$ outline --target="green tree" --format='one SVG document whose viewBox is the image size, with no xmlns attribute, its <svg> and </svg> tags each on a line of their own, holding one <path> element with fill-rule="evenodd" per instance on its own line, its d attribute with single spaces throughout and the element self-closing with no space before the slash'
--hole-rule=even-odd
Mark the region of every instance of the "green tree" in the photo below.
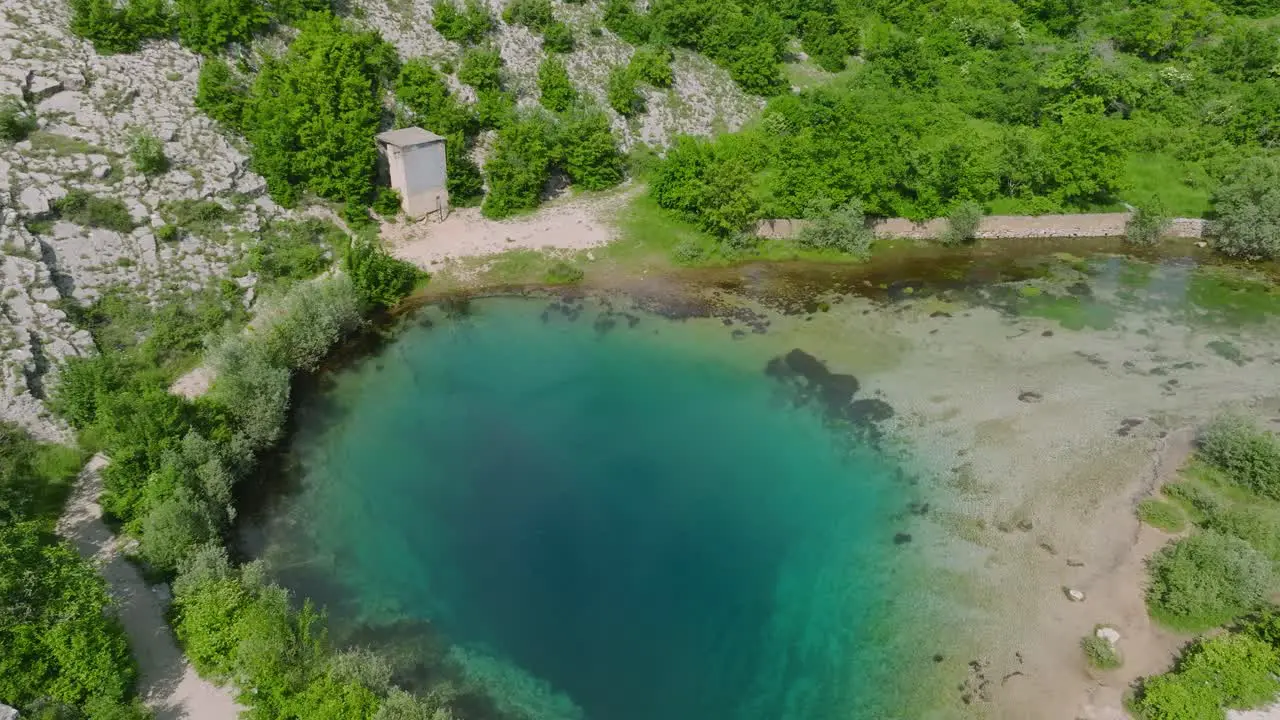
<svg viewBox="0 0 1280 720">
<path fill-rule="evenodd" d="M 560 21 L 554 21 L 546 27 L 543 33 L 543 46 L 548 52 L 564 54 L 572 52 L 575 47 L 575 39 L 572 31 L 568 24 Z"/>
<path fill-rule="evenodd" d="M 485 165 L 485 173 L 489 190 L 482 207 L 485 217 L 502 218 L 521 211 L 534 209 L 539 204 L 542 192 L 549 178 L 554 148 L 553 127 L 549 118 L 540 114 L 532 114 L 521 118 L 499 130 L 498 137 Z"/>
<path fill-rule="evenodd" d="M 308 686 L 291 705 L 291 710 L 297 717 L 314 718 L 318 720 L 372 720 L 377 712 L 380 705 L 379 698 L 370 689 L 356 682 L 342 682 L 330 677 L 323 677 Z"/>
<path fill-rule="evenodd" d="M 509 0 L 503 12 L 503 20 L 508 24 L 524 26 L 534 31 L 543 31 L 554 22 L 554 18 L 550 0 Z"/>
<path fill-rule="evenodd" d="M 1253 260 L 1280 257 L 1280 158 L 1254 157 L 1244 161 L 1214 193 L 1214 206 L 1218 219 L 1211 243 L 1216 250 L 1230 256 Z"/>
<path fill-rule="evenodd" d="M 1253 421 L 1241 415 L 1229 413 L 1218 417 L 1207 427 L 1200 440 L 1200 451 L 1204 460 L 1224 471 L 1232 481 L 1264 496 L 1280 499 L 1280 438 L 1269 432 L 1259 429 Z"/>
<path fill-rule="evenodd" d="M 787 85 L 781 73 L 779 53 L 772 44 L 761 42 L 742 49 L 729 68 L 731 77 L 747 92 L 763 96 L 775 95 L 787 89 Z"/>
<path fill-rule="evenodd" d="M 1196 641 L 1186 650 L 1174 671 L 1145 681 L 1135 699 L 1135 707 L 1149 720 L 1180 720 L 1194 718 L 1223 718 L 1227 708 L 1247 708 L 1259 706 L 1272 700 L 1280 689 L 1276 676 L 1280 668 L 1280 657 L 1272 645 L 1247 633 L 1232 633 Z"/>
<path fill-rule="evenodd" d="M 1245 541 L 1209 531 L 1172 542 L 1153 556 L 1148 565 L 1150 578 L 1147 593 L 1147 606 L 1156 617 L 1179 628 L 1201 630 L 1220 625 L 1261 606 L 1269 593 L 1272 574 L 1270 561 Z"/>
<path fill-rule="evenodd" d="M 538 86 L 540 94 L 540 103 L 546 108 L 554 112 L 562 112 L 568 109 L 577 101 L 577 92 L 571 81 L 564 63 L 553 57 L 547 57 L 541 62 L 538 72 Z"/>
<path fill-rule="evenodd" d="M 174 0 L 174 4 L 179 40 L 185 46 L 204 55 L 213 55 L 232 43 L 248 43 L 253 36 L 269 27 L 271 20 L 270 13 L 261 0 Z"/>
<path fill-rule="evenodd" d="M 405 62 L 401 67 L 395 86 L 396 98 L 407 113 L 407 124 L 415 124 L 442 136 L 449 136 L 458 132 L 470 137 L 478 131 L 479 125 L 475 113 L 462 104 L 452 95 L 444 78 L 425 58 L 416 58 Z"/>
<path fill-rule="evenodd" d="M 217 511 L 210 506 L 207 500 L 185 487 L 177 487 L 172 494 L 152 506 L 142 525 L 142 554 L 153 567 L 166 571 L 175 570 L 181 560 L 197 547 L 216 539 L 221 529 Z"/>
<path fill-rule="evenodd" d="M 136 673 L 123 632 L 112 614 L 105 584 L 90 564 L 82 561 L 68 543 L 55 541 L 37 522 L 0 525 L 0 616 L 6 620 L 0 626 L 0 697 L 21 707 L 43 697 L 78 706 L 96 698 L 111 704 L 122 704 L 131 694 Z"/>
<path fill-rule="evenodd" d="M 625 160 L 612 133 L 607 114 L 595 108 L 582 108 L 567 114 L 561 121 L 556 131 L 559 138 L 554 160 L 570 178 L 574 185 L 589 190 L 603 190 L 618 184 L 622 180 Z"/>
<path fill-rule="evenodd" d="M 604 8 L 603 21 L 605 27 L 626 41 L 634 45 L 641 45 L 649 41 L 652 29 L 648 17 L 635 11 L 634 0 L 606 0 Z"/>
<path fill-rule="evenodd" d="M 672 54 L 670 50 L 662 47 L 645 46 L 636 49 L 629 62 L 629 70 L 640 80 L 659 88 L 667 88 L 671 86 L 674 80 L 673 72 L 671 66 Z"/>
<path fill-rule="evenodd" d="M 407 262 L 393 257 L 374 242 L 357 239 L 353 239 L 347 250 L 344 260 L 344 268 L 359 296 L 368 304 L 385 308 L 392 308 L 410 293 L 425 274 L 415 266 Z"/>
<path fill-rule="evenodd" d="M 205 112 L 208 116 L 231 129 L 239 131 L 242 127 L 242 119 L 247 93 L 247 89 L 223 59 L 215 57 L 206 58 L 202 65 L 197 87 L 196 106 Z"/>
<path fill-rule="evenodd" d="M 138 49 L 143 38 L 129 16 L 127 6 L 121 7 L 113 0 L 70 0 L 71 17 L 70 22 L 70 29 L 72 33 L 91 42 L 96 52 L 102 54 L 132 53 Z"/>
<path fill-rule="evenodd" d="M 472 86 L 478 91 L 491 90 L 500 90 L 502 86 L 502 77 L 501 73 L 503 62 L 499 51 L 493 47 L 470 48 L 464 54 L 457 74 L 459 81 Z"/>
<path fill-rule="evenodd" d="M 432 26 L 447 39 L 465 46 L 477 44 L 494 29 L 494 20 L 487 7 L 478 0 L 467 0 L 462 10 L 451 0 L 439 0 L 433 4 Z"/>
<path fill-rule="evenodd" d="M 607 81 L 606 94 L 609 105 L 617 112 L 624 117 L 630 117 L 646 112 L 645 100 L 636 87 L 636 76 L 625 66 L 617 66 L 610 71 Z"/>
<path fill-rule="evenodd" d="M 395 51 L 375 33 L 354 31 L 332 16 L 315 15 L 302 23 L 301 30 L 282 60 L 269 60 L 258 75 L 245 108 L 244 125 L 250 144 L 254 169 L 264 176 L 273 198 L 285 205 L 293 205 L 304 189 L 331 200 L 365 203 L 372 199 L 377 154 L 374 137 L 378 131 L 382 113 L 381 96 L 384 88 L 399 69 Z"/>
</svg>

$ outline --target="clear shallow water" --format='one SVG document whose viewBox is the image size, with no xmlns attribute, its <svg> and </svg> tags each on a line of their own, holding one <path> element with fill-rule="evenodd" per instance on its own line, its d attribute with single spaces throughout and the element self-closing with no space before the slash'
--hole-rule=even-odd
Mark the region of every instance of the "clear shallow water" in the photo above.
<svg viewBox="0 0 1280 720">
<path fill-rule="evenodd" d="M 427 619 L 455 646 L 451 654 L 469 676 L 491 685 L 498 706 L 514 716 L 622 720 L 756 720 L 901 717 L 922 676 L 903 667 L 930 664 L 934 647 L 909 646 L 904 631 L 919 626 L 926 611 L 911 602 L 913 575 L 898 533 L 909 496 L 898 469 L 854 440 L 847 425 L 832 425 L 817 405 L 795 406 L 796 389 L 765 373 L 763 363 L 737 355 L 727 332 L 673 342 L 670 323 L 651 315 L 623 317 L 606 333 L 590 308 L 574 321 L 556 313 L 544 318 L 545 300 L 492 299 L 473 303 L 471 316 L 410 329 L 380 354 L 335 377 L 333 387 L 300 410 L 294 450 L 298 488 L 277 502 L 255 535 L 281 578 L 296 589 L 343 608 L 331 621 Z"/>
</svg>

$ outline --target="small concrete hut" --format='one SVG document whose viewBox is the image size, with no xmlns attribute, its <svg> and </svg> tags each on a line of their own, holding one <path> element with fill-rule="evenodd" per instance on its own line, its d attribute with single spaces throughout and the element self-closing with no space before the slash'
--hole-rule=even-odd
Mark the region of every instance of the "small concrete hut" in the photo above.
<svg viewBox="0 0 1280 720">
<path fill-rule="evenodd" d="M 414 220 L 434 213 L 439 221 L 448 215 L 449 201 L 446 186 L 447 174 L 444 138 L 418 127 L 411 127 L 380 133 L 376 139 L 390 186 L 401 194 L 403 211 Z"/>
</svg>

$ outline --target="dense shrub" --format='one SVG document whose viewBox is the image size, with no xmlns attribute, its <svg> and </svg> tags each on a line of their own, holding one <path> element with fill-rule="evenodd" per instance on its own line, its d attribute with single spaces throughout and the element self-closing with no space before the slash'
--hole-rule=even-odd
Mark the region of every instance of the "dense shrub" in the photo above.
<svg viewBox="0 0 1280 720">
<path fill-rule="evenodd" d="M 678 138 L 655 173 L 650 191 L 660 207 L 674 211 L 697 224 L 700 229 L 721 237 L 730 237 L 742 231 L 758 212 L 758 201 L 751 192 L 750 171 L 744 159 L 729 151 L 728 147 L 718 147 L 710 143 L 683 136 Z"/>
<path fill-rule="evenodd" d="M 521 25 L 535 31 L 543 31 L 555 21 L 550 0 L 509 0 L 503 12 L 503 19 L 507 24 Z"/>
<path fill-rule="evenodd" d="M 246 43 L 256 34 L 270 26 L 271 16 L 267 7 L 262 0 L 173 0 L 179 39 L 184 46 L 202 54 L 213 55 L 231 43 Z"/>
<path fill-rule="evenodd" d="M 0 422 L 0 649 L 0 699 L 23 712 L 23 716 L 40 717 L 41 707 L 59 707 L 69 717 L 118 718 L 122 720 L 141 720 L 146 717 L 131 700 L 136 669 L 105 584 L 92 563 L 82 559 L 71 545 L 51 533 L 67 493 L 83 462 L 84 454 L 70 448 L 36 442 L 22 427 Z"/>
<path fill-rule="evenodd" d="M 268 59 L 257 77 L 244 110 L 243 128 L 250 143 L 253 168 L 265 177 L 270 194 L 280 203 L 291 206 L 305 189 L 330 200 L 366 203 L 372 199 L 377 153 L 374 137 L 379 129 L 382 113 L 381 97 L 384 89 L 399 70 L 396 54 L 376 33 L 352 30 L 332 16 L 314 15 L 302 23 L 301 30 L 282 59 Z"/>
<path fill-rule="evenodd" d="M 628 67 L 635 77 L 642 81 L 659 88 L 667 88 L 671 86 L 674 80 L 673 72 L 671 66 L 672 54 L 670 50 L 664 47 L 646 46 L 636 49 L 631 58 Z"/>
<path fill-rule="evenodd" d="M 564 63 L 553 57 L 547 57 L 540 64 L 538 74 L 539 101 L 544 107 L 554 112 L 563 112 L 573 105 L 577 98 L 577 92 L 570 79 Z"/>
<path fill-rule="evenodd" d="M 452 95 L 443 76 L 424 59 L 416 58 L 405 62 L 400 69 L 395 86 L 395 94 L 405 116 L 405 125 L 417 125 L 442 136 L 447 137 L 457 134 L 472 136 L 479 130 L 479 124 L 473 112 Z M 454 171 L 452 161 L 449 166 L 450 176 Z"/>
<path fill-rule="evenodd" d="M 1226 535 L 1240 538 L 1275 562 L 1280 562 L 1280 513 L 1270 507 L 1241 504 L 1230 508 L 1218 511 L 1206 518 L 1204 527 Z"/>
<path fill-rule="evenodd" d="M 572 30 L 566 23 L 559 21 L 554 21 L 543 30 L 543 46 L 548 52 L 566 54 L 572 52 L 575 47 L 575 40 Z"/>
<path fill-rule="evenodd" d="M 820 250 L 828 250 L 858 256 L 866 256 L 870 251 L 873 234 L 867 226 L 860 202 L 852 201 L 834 209 L 827 200 L 820 198 L 814 201 L 806 215 L 807 223 L 798 234 L 797 241 L 803 247 Z"/>
<path fill-rule="evenodd" d="M 393 257 L 372 241 L 353 239 L 347 249 L 344 259 L 344 267 L 358 296 L 365 304 L 387 308 L 395 306 L 411 292 L 419 280 L 425 277 L 424 273 L 411 263 Z"/>
<path fill-rule="evenodd" d="M 593 108 L 579 108 L 568 113 L 560 119 L 554 131 L 557 136 L 552 154 L 553 162 L 568 175 L 574 185 L 587 190 L 603 190 L 618 184 L 623 178 L 624 158 L 612 133 L 608 118 L 603 111 Z"/>
<path fill-rule="evenodd" d="M 375 200 L 373 204 L 373 210 L 380 215 L 388 219 L 395 219 L 401 211 L 402 203 L 402 199 L 400 193 L 396 190 L 386 187 L 380 187 L 377 192 Z"/>
<path fill-rule="evenodd" d="M 240 131 L 247 94 L 247 90 L 224 60 L 215 57 L 206 59 L 202 65 L 197 87 L 196 105 L 210 117 L 229 128 Z"/>
<path fill-rule="evenodd" d="M 451 0 L 438 0 L 433 5 L 432 25 L 444 38 L 463 45 L 473 45 L 482 41 L 494 28 L 494 20 L 487 7 L 479 0 L 467 0 L 461 9 Z"/>
<path fill-rule="evenodd" d="M 1093 632 L 1081 639 L 1081 647 L 1087 662 L 1090 666 L 1098 669 L 1107 670 L 1118 668 L 1122 665 L 1122 661 L 1114 646 L 1106 639 L 1098 636 Z"/>
<path fill-rule="evenodd" d="M 127 206 L 120 200 L 112 198 L 102 198 L 79 189 L 73 189 L 64 196 L 51 204 L 55 213 L 64 220 L 87 227 L 102 228 L 124 233 L 131 232 L 136 226 Z"/>
<path fill-rule="evenodd" d="M 1204 460 L 1222 470 L 1235 482 L 1263 495 L 1280 499 L 1280 439 L 1271 433 L 1258 429 L 1252 421 L 1240 415 L 1226 414 L 1215 419 L 1208 427 L 1200 440 L 1200 451 Z"/>
<path fill-rule="evenodd" d="M 502 85 L 502 59 L 498 49 L 491 47 L 484 48 L 470 48 L 464 54 L 457 75 L 459 81 L 472 86 L 478 91 L 489 90 L 500 90 Z"/>
<path fill-rule="evenodd" d="M 129 156 L 137 170 L 147 176 L 155 176 L 163 173 L 169 169 L 170 162 L 164 153 L 163 143 L 155 135 L 148 132 L 141 132 L 133 136 L 130 140 Z"/>
<path fill-rule="evenodd" d="M 73 34 L 90 41 L 99 54 L 129 53 L 136 51 L 147 37 L 169 33 L 167 12 L 159 28 L 154 13 L 157 9 L 163 10 L 163 5 L 153 0 L 133 0 L 120 5 L 114 0 L 70 0 L 70 29 Z"/>
<path fill-rule="evenodd" d="M 284 222 L 272 224 L 262 234 L 257 243 L 250 248 L 246 258 L 248 268 L 258 275 L 261 287 L 288 286 L 297 281 L 308 279 L 318 275 L 330 266 L 335 250 L 344 246 L 346 241 L 345 236 L 339 228 L 328 222 L 313 218 L 298 222 Z"/>
<path fill-rule="evenodd" d="M 484 181 L 480 169 L 471 157 L 466 137 L 459 132 L 446 137 L 446 161 L 448 169 L 447 187 L 452 205 L 462 207 L 477 204 L 484 194 Z"/>
<path fill-rule="evenodd" d="M 975 238 L 984 213 L 982 205 L 972 202 L 964 202 L 953 208 L 946 217 L 946 226 L 940 238 L 945 245 L 957 245 L 972 242 Z"/>
<path fill-rule="evenodd" d="M 1150 577 L 1146 603 L 1154 616 L 1171 625 L 1186 629 L 1204 629 L 1223 624 L 1261 605 L 1271 590 L 1272 571 L 1269 559 L 1241 539 L 1209 531 L 1172 542 L 1152 557 L 1148 564 Z"/>
<path fill-rule="evenodd" d="M 609 104 L 616 112 L 625 117 L 631 117 L 645 112 L 646 107 L 644 97 L 638 92 L 635 74 L 626 66 L 617 66 L 611 70 L 607 78 L 606 95 Z"/>
<path fill-rule="evenodd" d="M 513 92 L 492 89 L 478 91 L 474 107 L 478 124 L 481 128 L 499 130 L 514 122 L 518 117 L 516 96 Z"/>
<path fill-rule="evenodd" d="M 1149 246 L 1158 244 L 1171 225 L 1171 220 L 1166 209 L 1158 197 L 1152 197 L 1147 201 L 1132 209 L 1126 223 L 1126 241 L 1134 245 Z"/>
<path fill-rule="evenodd" d="M 124 706 L 134 686 L 135 670 L 123 632 L 111 612 L 112 606 L 105 584 L 91 564 L 82 560 L 68 543 L 55 540 L 41 522 L 29 521 L 0 525 L 0 616 L 6 619 L 0 626 L 0 695 L 6 703 L 23 708 L 43 698 L 78 707 L 89 703 L 108 708 Z"/>
<path fill-rule="evenodd" d="M 18 97 L 5 97 L 0 100 L 0 140 L 8 142 L 19 142 L 25 139 L 31 132 L 37 128 L 37 122 L 34 114 Z"/>
<path fill-rule="evenodd" d="M 1144 682 L 1133 706 L 1148 720 L 1181 720 L 1195 718 L 1224 718 L 1226 708 L 1250 708 L 1270 701 L 1280 689 L 1276 676 L 1280 668 L 1280 659 L 1274 646 L 1247 633 L 1234 633 L 1197 641 L 1185 652 L 1174 672 L 1152 678 Z"/>
<path fill-rule="evenodd" d="M 485 165 L 485 174 L 489 190 L 481 207 L 485 217 L 500 218 L 537 207 L 544 187 L 549 179 L 554 149 L 554 129 L 550 119 L 540 114 L 533 114 L 522 118 L 502 128 Z"/>
<path fill-rule="evenodd" d="M 648 17 L 636 12 L 634 0 L 605 0 L 603 20 L 605 27 L 623 39 L 635 45 L 642 45 L 649 40 L 652 30 Z"/>
<path fill-rule="evenodd" d="M 1211 241 L 1215 249 L 1227 255 L 1248 259 L 1270 259 L 1280 256 L 1280 158 L 1253 157 L 1245 160 L 1214 193 L 1214 206 L 1218 216 L 1215 236 Z"/>
</svg>

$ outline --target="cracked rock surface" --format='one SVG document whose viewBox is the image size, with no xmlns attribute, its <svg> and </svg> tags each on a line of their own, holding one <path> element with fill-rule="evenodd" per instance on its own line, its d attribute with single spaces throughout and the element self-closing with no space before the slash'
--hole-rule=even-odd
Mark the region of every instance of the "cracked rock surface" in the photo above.
<svg viewBox="0 0 1280 720">
<path fill-rule="evenodd" d="M 43 439 L 66 439 L 67 431 L 44 407 L 45 394 L 55 385 L 59 366 L 66 358 L 96 352 L 91 335 L 70 323 L 63 308 L 70 302 L 89 303 L 109 287 L 125 283 L 154 300 L 167 291 L 202 288 L 211 278 L 226 276 L 229 264 L 241 254 L 239 244 L 281 211 L 264 196 L 264 180 L 249 170 L 245 149 L 193 106 L 201 59 L 172 42 L 151 42 L 131 55 L 98 56 L 90 44 L 69 34 L 67 4 L 62 0 L 0 0 L 0 97 L 18 97 L 35 112 L 39 128 L 21 143 L 0 142 L 0 358 L 0 420 L 16 421 Z M 83 226 L 58 217 L 53 203 L 75 190 L 123 202 L 136 226 L 131 232 Z M 182 234 L 179 240 L 161 241 L 156 237 L 171 202 L 216 201 L 228 211 L 222 227 Z M 148 179 L 128 159 L 132 138 L 145 131 L 161 139 L 170 170 Z"/>
</svg>

